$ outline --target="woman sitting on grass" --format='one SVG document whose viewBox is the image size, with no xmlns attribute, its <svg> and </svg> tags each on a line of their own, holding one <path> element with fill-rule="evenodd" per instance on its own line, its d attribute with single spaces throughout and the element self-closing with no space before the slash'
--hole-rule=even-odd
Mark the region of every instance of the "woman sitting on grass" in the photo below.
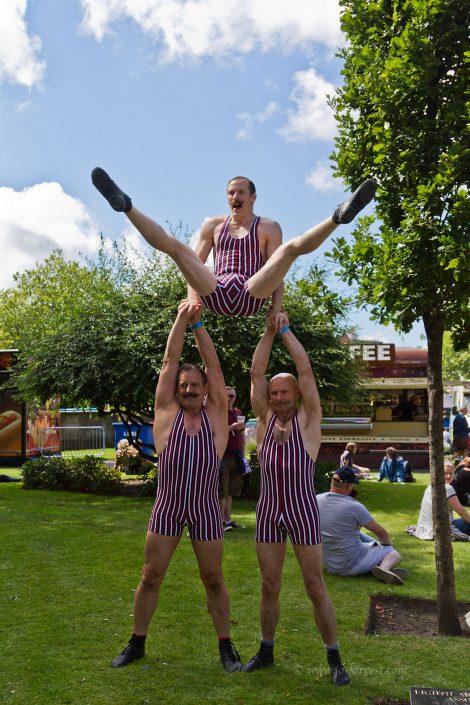
<svg viewBox="0 0 470 705">
<path fill-rule="evenodd" d="M 445 461 L 444 465 L 445 485 L 447 497 L 449 513 L 449 521 L 451 525 L 451 533 L 453 540 L 470 541 L 470 515 L 467 510 L 463 507 L 459 501 L 455 490 L 450 484 L 453 477 L 453 465 L 451 461 Z M 432 488 L 430 484 L 426 489 L 422 499 L 420 511 L 417 525 L 407 527 L 407 532 L 419 539 L 426 540 L 434 540 L 434 533 L 432 515 Z M 455 521 L 453 518 L 452 509 L 460 515 L 461 519 Z M 466 527 L 462 532 L 462 526 Z"/>
</svg>

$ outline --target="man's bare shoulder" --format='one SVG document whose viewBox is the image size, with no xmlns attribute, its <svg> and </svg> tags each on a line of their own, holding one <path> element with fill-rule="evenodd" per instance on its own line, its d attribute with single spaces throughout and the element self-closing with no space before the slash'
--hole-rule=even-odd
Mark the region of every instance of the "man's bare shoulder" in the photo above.
<svg viewBox="0 0 470 705">
<path fill-rule="evenodd" d="M 259 227 L 268 229 L 269 230 L 275 230 L 280 229 L 280 224 L 276 221 L 272 219 L 262 216 L 261 215 L 259 223 Z"/>
<path fill-rule="evenodd" d="M 216 215 L 214 216 L 207 216 L 204 220 L 201 225 L 201 231 L 213 231 L 220 225 L 225 222 L 227 215 Z"/>
</svg>

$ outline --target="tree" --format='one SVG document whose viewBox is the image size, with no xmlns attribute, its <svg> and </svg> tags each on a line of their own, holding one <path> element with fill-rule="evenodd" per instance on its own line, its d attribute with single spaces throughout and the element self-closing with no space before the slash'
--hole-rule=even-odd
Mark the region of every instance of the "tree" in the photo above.
<svg viewBox="0 0 470 705">
<path fill-rule="evenodd" d="M 470 380 L 470 347 L 457 351 L 453 347 L 450 333 L 445 332 L 443 342 L 443 376 L 444 380 Z"/>
<path fill-rule="evenodd" d="M 16 278 L 17 287 L 3 292 L 0 304 L 0 329 L 5 337 L 2 342 L 20 348 L 19 360 L 12 381 L 22 399 L 43 401 L 52 397 L 61 399 L 62 404 L 73 406 L 90 404 L 119 415 L 124 423 L 147 423 L 152 418 L 155 384 L 178 303 L 185 296 L 186 287 L 174 264 L 167 258 L 152 250 L 144 260 L 135 253 L 115 247 L 108 253 L 103 246 L 95 262 L 66 263 L 60 252 L 55 252 L 34 270 L 25 272 Z M 323 398 L 327 401 L 336 399 L 353 400 L 360 386 L 357 370 L 351 362 L 347 351 L 338 341 L 345 323 L 346 300 L 329 291 L 324 283 L 325 273 L 314 267 L 299 278 L 287 283 L 286 302 L 292 325 L 298 332 L 311 357 Z M 251 358 L 264 326 L 264 315 L 248 318 L 230 318 L 217 316 L 205 312 L 204 319 L 216 346 L 227 384 L 236 385 L 240 407 L 249 410 L 249 386 Z M 283 345 L 277 345 L 273 351 L 271 369 L 294 371 Z M 190 362 L 200 362 L 192 336 L 187 336 L 183 357 Z"/>
<path fill-rule="evenodd" d="M 348 43 L 338 54 L 344 61 L 344 84 L 330 100 L 340 129 L 335 151 L 336 172 L 354 186 L 366 175 L 375 177 L 379 183 L 376 212 L 380 222 L 373 233 L 374 217 L 363 217 L 354 231 L 352 246 L 339 237 L 332 253 L 346 282 L 357 285 L 360 299 L 370 305 L 375 319 L 383 323 L 391 323 L 406 333 L 417 319 L 423 319 L 428 345 L 428 368 L 430 459 L 435 535 L 439 630 L 441 634 L 460 634 L 455 597 L 455 582 L 444 486 L 442 420 L 442 342 L 444 329 L 451 331 L 456 347 L 468 346 L 470 338 L 469 296 L 470 292 L 470 248 L 468 232 L 470 205 L 466 183 L 470 169 L 466 98 L 469 56 L 468 48 L 469 6 L 467 0 L 385 0 L 340 0 L 342 28 Z"/>
</svg>

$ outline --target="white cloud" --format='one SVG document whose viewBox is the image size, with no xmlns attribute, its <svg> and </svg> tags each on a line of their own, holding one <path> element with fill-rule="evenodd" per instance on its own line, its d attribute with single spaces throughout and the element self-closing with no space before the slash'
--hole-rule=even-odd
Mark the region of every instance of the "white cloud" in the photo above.
<svg viewBox="0 0 470 705">
<path fill-rule="evenodd" d="M 99 240 L 99 230 L 81 202 L 66 194 L 57 182 L 37 184 L 20 192 L 4 187 L 0 187 L 0 251 L 2 255 L 0 262 L 0 289 L 14 285 L 12 276 L 15 272 L 34 267 L 35 262 L 44 260 L 54 249 L 61 248 L 67 260 L 76 258 L 79 252 L 92 255 L 97 251 Z"/>
<path fill-rule="evenodd" d="M 316 163 L 315 167 L 307 176 L 305 180 L 306 184 L 312 187 L 314 191 L 324 193 L 336 191 L 343 189 L 343 184 L 341 180 L 333 177 L 332 171 L 327 162 L 320 161 Z"/>
<path fill-rule="evenodd" d="M 0 4 L 0 83 L 6 81 L 30 87 L 41 80 L 45 67 L 45 63 L 39 60 L 38 55 L 41 48 L 41 43 L 39 37 L 28 35 L 25 19 L 27 0 L 4 0 Z"/>
<path fill-rule="evenodd" d="M 187 58 L 220 57 L 243 54 L 258 48 L 265 52 L 276 47 L 286 50 L 296 47 L 307 47 L 316 41 L 334 49 L 341 43 L 338 0 L 290 0 L 288 9 L 282 0 L 240 0 L 235 4 L 230 0 L 80 0 L 85 12 L 82 27 L 100 41 L 114 23 L 124 19 L 133 19 L 144 32 L 162 44 L 162 56 L 169 61 Z"/>
<path fill-rule="evenodd" d="M 286 141 L 295 141 L 319 139 L 330 140 L 336 135 L 336 126 L 332 109 L 327 105 L 327 95 L 334 94 L 335 86 L 317 74 L 313 67 L 307 70 L 296 72 L 293 77 L 294 85 L 290 98 L 295 104 L 295 110 L 288 111 L 288 123 L 278 131 Z"/>
<path fill-rule="evenodd" d="M 257 125 L 262 124 L 272 117 L 278 110 L 278 106 L 276 102 L 272 101 L 268 103 L 263 111 L 251 114 L 247 112 L 243 112 L 237 115 L 237 119 L 241 122 L 241 126 L 236 136 L 240 139 L 248 139 L 251 135 L 253 130 Z"/>
</svg>

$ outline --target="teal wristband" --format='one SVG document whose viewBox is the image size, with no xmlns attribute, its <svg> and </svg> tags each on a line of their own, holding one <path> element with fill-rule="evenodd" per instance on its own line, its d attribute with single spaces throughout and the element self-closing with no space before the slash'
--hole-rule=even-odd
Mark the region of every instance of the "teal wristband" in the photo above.
<svg viewBox="0 0 470 705">
<path fill-rule="evenodd" d="M 289 325 L 286 325 L 280 330 L 279 335 L 281 335 L 289 330 L 291 330 L 290 329 Z"/>
<path fill-rule="evenodd" d="M 197 329 L 201 327 L 203 327 L 203 325 L 202 321 L 199 321 L 194 324 L 189 326 L 190 331 L 193 332 Z"/>
</svg>

